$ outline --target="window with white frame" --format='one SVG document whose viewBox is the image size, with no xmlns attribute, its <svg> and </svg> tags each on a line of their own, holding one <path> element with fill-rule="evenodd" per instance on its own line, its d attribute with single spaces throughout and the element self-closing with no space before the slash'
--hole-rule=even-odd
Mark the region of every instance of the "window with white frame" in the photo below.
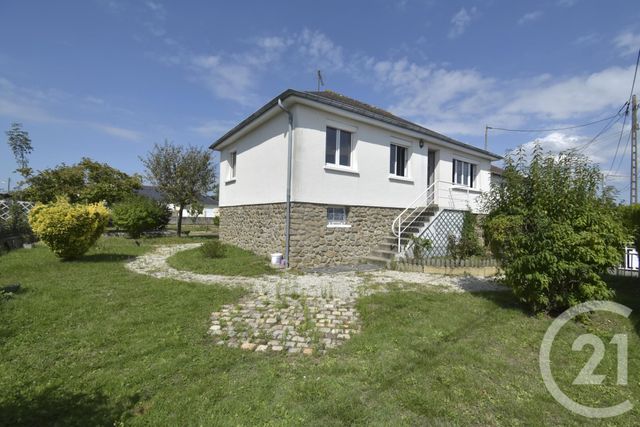
<svg viewBox="0 0 640 427">
<path fill-rule="evenodd" d="M 406 147 L 400 145 L 394 144 L 390 144 L 390 174 L 395 176 L 406 177 L 407 173 L 408 151 Z"/>
<path fill-rule="evenodd" d="M 347 213 L 345 207 L 327 207 L 327 224 L 330 226 L 343 225 L 347 225 Z"/>
<path fill-rule="evenodd" d="M 452 182 L 455 184 L 461 185 L 473 188 L 475 184 L 475 178 L 477 166 L 473 164 L 465 161 L 454 159 L 453 161 Z"/>
<path fill-rule="evenodd" d="M 229 179 L 235 179 L 236 175 L 236 169 L 237 153 L 238 152 L 234 151 L 230 153 L 229 160 Z"/>
<path fill-rule="evenodd" d="M 325 160 L 326 164 L 343 166 L 347 167 L 351 167 L 352 138 L 352 132 L 327 126 L 326 131 L 326 153 Z"/>
</svg>

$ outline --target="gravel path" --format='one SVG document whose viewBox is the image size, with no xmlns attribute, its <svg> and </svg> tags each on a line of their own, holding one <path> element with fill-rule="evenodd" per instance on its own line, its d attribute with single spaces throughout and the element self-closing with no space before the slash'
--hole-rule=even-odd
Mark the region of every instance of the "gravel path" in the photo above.
<svg viewBox="0 0 640 427">
<path fill-rule="evenodd" d="M 498 291 L 506 289 L 489 279 L 470 277 L 456 277 L 422 273 L 381 270 L 369 272 L 353 272 L 293 274 L 284 272 L 280 274 L 251 277 L 229 276 L 196 273 L 174 269 L 165 260 L 178 252 L 199 247 L 199 243 L 178 245 L 161 246 L 127 264 L 127 268 L 135 272 L 159 278 L 168 278 L 182 281 L 242 287 L 259 294 L 271 296 L 296 294 L 325 297 L 330 296 L 346 300 L 354 299 L 360 296 L 381 291 L 381 285 L 391 284 L 408 285 L 413 289 L 422 287 L 433 288 L 447 292 L 465 292 Z"/>
<path fill-rule="evenodd" d="M 209 333 L 216 338 L 216 344 L 260 352 L 270 351 L 306 354 L 322 353 L 343 343 L 360 330 L 358 313 L 354 304 L 358 297 L 388 290 L 391 286 L 414 290 L 433 289 L 445 292 L 465 292 L 500 291 L 506 289 L 487 279 L 471 277 L 458 277 L 419 273 L 384 270 L 360 272 L 310 273 L 300 275 L 284 272 L 256 277 L 227 276 L 196 273 L 174 269 L 165 260 L 180 251 L 196 248 L 201 244 L 196 243 L 159 247 L 125 265 L 130 271 L 158 278 L 166 278 L 184 281 L 246 288 L 250 293 L 236 303 L 223 306 L 220 311 L 212 313 Z"/>
</svg>

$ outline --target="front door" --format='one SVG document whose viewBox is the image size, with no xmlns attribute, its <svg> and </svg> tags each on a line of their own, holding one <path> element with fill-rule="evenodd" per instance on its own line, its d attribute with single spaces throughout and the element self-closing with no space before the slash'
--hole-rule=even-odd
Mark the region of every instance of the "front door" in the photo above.
<svg viewBox="0 0 640 427">
<path fill-rule="evenodd" d="M 427 169 L 427 185 L 429 186 L 435 182 L 435 176 L 436 158 L 437 152 L 433 150 L 428 150 Z"/>
</svg>

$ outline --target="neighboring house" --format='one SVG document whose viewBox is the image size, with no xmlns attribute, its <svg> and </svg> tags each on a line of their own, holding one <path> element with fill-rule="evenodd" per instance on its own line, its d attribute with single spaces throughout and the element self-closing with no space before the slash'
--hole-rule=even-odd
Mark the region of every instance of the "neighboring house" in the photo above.
<svg viewBox="0 0 640 427">
<path fill-rule="evenodd" d="M 211 222 L 213 218 L 219 216 L 219 212 L 218 201 L 214 198 L 207 195 L 200 196 L 200 202 L 204 207 L 203 211 L 196 219 L 198 223 L 206 223 Z M 157 187 L 149 185 L 143 185 L 141 189 L 135 191 L 137 194 L 154 200 L 164 202 L 164 197 Z M 178 207 L 168 202 L 167 207 L 171 210 L 173 214 L 171 219 L 171 223 L 175 223 L 178 215 Z M 182 218 L 185 219 L 191 218 L 191 214 L 189 212 L 189 207 L 186 207 L 183 211 Z"/>
<path fill-rule="evenodd" d="M 494 165 L 492 165 L 490 169 L 491 175 L 491 182 L 495 184 L 499 184 L 501 183 L 503 179 L 504 169 Z"/>
<path fill-rule="evenodd" d="M 411 235 L 418 234 L 432 238 L 439 252 L 446 251 L 447 235 L 459 233 L 464 210 L 480 213 L 478 197 L 490 188 L 492 161 L 499 160 L 500 156 L 442 135 L 377 108 L 332 92 L 305 92 L 286 90 L 217 140 L 210 148 L 220 151 L 220 239 L 264 255 L 289 250 L 289 265 L 302 267 L 357 262 L 363 259 L 385 261 L 408 250 Z M 287 206 L 290 206 L 290 220 L 287 228 Z M 290 195 L 288 200 L 288 172 L 290 176 Z M 293 132 L 289 132 L 290 118 Z M 287 152 L 291 143 L 291 157 Z"/>
</svg>

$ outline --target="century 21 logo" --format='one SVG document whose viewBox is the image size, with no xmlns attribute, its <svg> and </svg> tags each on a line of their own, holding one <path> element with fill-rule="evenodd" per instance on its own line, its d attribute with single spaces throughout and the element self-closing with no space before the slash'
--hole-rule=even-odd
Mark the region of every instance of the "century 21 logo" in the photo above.
<svg viewBox="0 0 640 427">
<path fill-rule="evenodd" d="M 556 336 L 563 326 L 577 316 L 581 314 L 593 311 L 607 311 L 628 318 L 632 310 L 625 306 L 617 303 L 605 301 L 591 301 L 572 307 L 564 312 L 554 320 L 547 330 L 540 348 L 539 359 L 540 370 L 546 387 L 555 399 L 566 408 L 575 413 L 591 418 L 605 418 L 620 415 L 632 409 L 633 405 L 628 399 L 614 406 L 602 408 L 596 408 L 580 404 L 574 401 L 561 390 L 553 377 L 550 364 L 550 355 L 553 342 Z M 605 355 L 605 344 L 600 338 L 592 334 L 584 334 L 575 339 L 572 345 L 572 351 L 580 351 L 586 346 L 593 346 L 594 352 L 573 382 L 574 385 L 599 385 L 604 381 L 605 375 L 593 374 Z M 610 342 L 617 347 L 617 385 L 628 385 L 628 342 L 626 334 L 615 334 Z"/>
</svg>

